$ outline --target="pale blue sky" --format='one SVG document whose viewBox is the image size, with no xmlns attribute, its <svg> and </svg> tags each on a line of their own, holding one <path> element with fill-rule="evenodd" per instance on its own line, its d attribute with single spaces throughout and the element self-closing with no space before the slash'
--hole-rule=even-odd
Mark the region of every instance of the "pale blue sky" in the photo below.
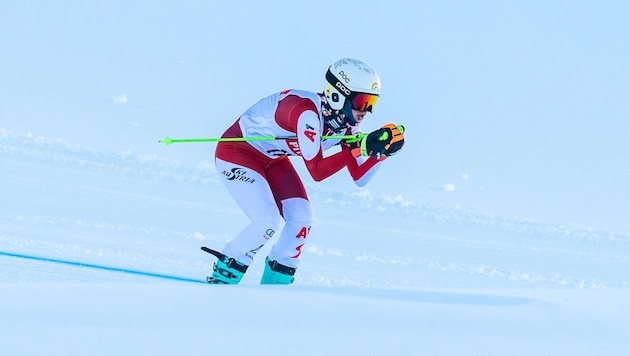
<svg viewBox="0 0 630 356">
<path fill-rule="evenodd" d="M 289 87 L 317 91 L 325 88 L 324 73 L 328 65 L 340 57 L 356 57 L 372 65 L 382 75 L 383 95 L 365 128 L 370 130 L 390 121 L 407 126 L 406 149 L 387 163 L 369 188 L 419 202 L 463 206 L 497 215 L 630 231 L 627 215 L 630 210 L 630 142 L 630 60 L 630 3 L 622 1 L 351 1 L 340 2 L 256 1 L 3 1 L 0 6 L 0 129 L 45 136 L 100 149 L 162 155 L 192 164 L 211 157 L 212 145 L 158 146 L 156 141 L 166 135 L 174 137 L 217 137 L 249 105 L 266 95 Z M 329 184 L 352 186 L 344 176 L 333 178 Z M 448 193 L 440 187 L 451 183 L 456 190 Z M 125 95 L 127 103 L 116 103 L 114 99 Z"/>
</svg>

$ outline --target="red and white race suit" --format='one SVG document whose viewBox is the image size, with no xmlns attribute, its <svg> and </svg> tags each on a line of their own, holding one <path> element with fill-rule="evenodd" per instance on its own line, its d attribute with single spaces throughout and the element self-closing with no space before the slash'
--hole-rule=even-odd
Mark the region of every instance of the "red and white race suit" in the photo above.
<svg viewBox="0 0 630 356">
<path fill-rule="evenodd" d="M 357 185 L 362 186 L 368 182 L 379 167 L 379 161 L 371 157 L 356 159 L 343 144 L 340 151 L 324 158 L 323 152 L 339 143 L 339 139 L 321 139 L 322 135 L 335 134 L 325 128 L 322 118 L 322 100 L 319 94 L 305 91 L 287 90 L 262 99 L 251 107 L 224 133 L 222 137 L 297 137 L 293 139 L 256 141 L 218 142 L 215 155 L 216 166 L 229 192 L 252 222 L 225 246 L 222 252 L 243 264 L 250 265 L 259 249 L 276 234 L 283 219 L 286 223 L 268 257 L 286 266 L 297 268 L 304 243 L 309 234 L 313 218 L 311 205 L 302 182 L 288 156 L 301 156 L 310 174 L 316 182 L 327 178 L 346 167 Z M 358 125 L 347 129 L 347 133 L 360 133 Z"/>
</svg>

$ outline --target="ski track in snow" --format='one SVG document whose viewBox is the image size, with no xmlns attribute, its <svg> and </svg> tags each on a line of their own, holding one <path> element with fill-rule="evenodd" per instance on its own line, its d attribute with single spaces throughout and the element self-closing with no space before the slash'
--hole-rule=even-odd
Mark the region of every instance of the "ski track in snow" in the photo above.
<svg viewBox="0 0 630 356">
<path fill-rule="evenodd" d="M 324 237 L 308 243 L 304 252 L 325 259 L 325 265 L 316 265 L 319 259 L 307 258 L 302 262 L 298 283 L 310 285 L 417 289 L 431 287 L 457 287 L 444 282 L 452 275 L 467 276 L 471 286 L 539 286 L 581 288 L 630 287 L 623 270 L 627 269 L 630 235 L 563 224 L 547 224 L 534 221 L 507 219 L 477 211 L 408 201 L 402 195 L 392 198 L 374 193 L 368 189 L 337 191 L 322 185 L 306 184 L 312 199 L 324 216 L 330 210 L 358 209 L 369 212 L 376 218 L 383 215 L 400 224 L 389 224 L 373 236 L 388 236 L 382 250 L 363 250 L 357 240 L 341 241 L 332 237 L 346 221 L 334 216 L 327 217 L 317 228 Z M 0 252 L 27 254 L 40 257 L 177 275 L 183 278 L 202 279 L 211 268 L 211 261 L 196 251 L 200 245 L 219 247 L 226 243 L 236 227 L 211 232 L 195 228 L 195 214 L 186 228 L 154 223 L 145 219 L 121 221 L 119 217 L 67 216 L 46 209 L 16 210 L 9 209 L 0 210 Z M 135 182 L 200 191 L 224 192 L 213 164 L 209 160 L 191 168 L 157 155 L 138 155 L 128 151 L 114 152 L 100 151 L 58 140 L 16 134 L 0 129 L 0 159 L 32 166 L 52 166 L 85 173 L 111 176 Z M 230 198 L 224 193 L 214 202 L 193 201 L 171 196 L 161 198 L 159 190 L 153 195 L 132 190 L 124 191 L 86 184 L 78 186 L 73 180 L 52 179 L 48 188 L 64 194 L 94 194 L 114 204 L 118 201 L 147 206 L 189 209 L 201 216 L 210 212 L 240 214 L 232 205 L 224 207 L 221 201 Z M 0 255 L 0 264 L 5 271 L 29 265 L 33 275 L 3 273 L 0 281 L 37 280 L 62 275 L 64 281 L 82 280 L 147 281 L 146 276 L 115 274 L 110 271 L 76 271 L 76 266 L 52 266 L 44 261 L 28 261 Z M 28 190 L 48 183 L 45 178 L 4 175 L 8 186 Z M 261 272 L 262 266 L 252 266 L 244 283 L 256 284 Z M 536 262 L 526 266 L 512 263 L 509 256 L 524 254 Z M 138 236 L 123 244 L 110 236 Z M 352 276 L 339 272 L 347 264 L 352 264 Z M 551 268 L 539 266 L 548 260 L 559 272 L 550 274 Z M 370 232 L 362 232 L 360 223 L 345 230 L 355 229 L 372 239 Z M 452 259 L 450 252 L 457 256 L 468 256 Z M 416 228 L 406 228 L 411 221 Z"/>
</svg>

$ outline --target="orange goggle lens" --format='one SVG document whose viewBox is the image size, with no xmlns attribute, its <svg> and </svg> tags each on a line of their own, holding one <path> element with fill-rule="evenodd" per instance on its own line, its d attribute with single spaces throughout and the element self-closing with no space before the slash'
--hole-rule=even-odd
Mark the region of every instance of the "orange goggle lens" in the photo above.
<svg viewBox="0 0 630 356">
<path fill-rule="evenodd" d="M 351 108 L 360 111 L 368 111 L 372 113 L 373 107 L 378 99 L 378 95 L 373 94 L 361 93 L 355 93 L 357 94 L 352 94 L 351 98 Z"/>
</svg>

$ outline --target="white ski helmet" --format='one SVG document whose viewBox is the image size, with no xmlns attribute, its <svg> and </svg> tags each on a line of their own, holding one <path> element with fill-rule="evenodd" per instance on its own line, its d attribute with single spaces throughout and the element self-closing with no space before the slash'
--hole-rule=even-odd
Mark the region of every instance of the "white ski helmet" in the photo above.
<svg viewBox="0 0 630 356">
<path fill-rule="evenodd" d="M 355 110 L 372 112 L 374 106 L 379 96 L 381 88 L 381 81 L 379 76 L 374 69 L 360 60 L 348 58 L 344 58 L 337 61 L 330 66 L 326 74 L 326 80 L 330 84 L 324 93 L 331 108 L 338 111 L 343 109 L 346 102 Z"/>
</svg>

